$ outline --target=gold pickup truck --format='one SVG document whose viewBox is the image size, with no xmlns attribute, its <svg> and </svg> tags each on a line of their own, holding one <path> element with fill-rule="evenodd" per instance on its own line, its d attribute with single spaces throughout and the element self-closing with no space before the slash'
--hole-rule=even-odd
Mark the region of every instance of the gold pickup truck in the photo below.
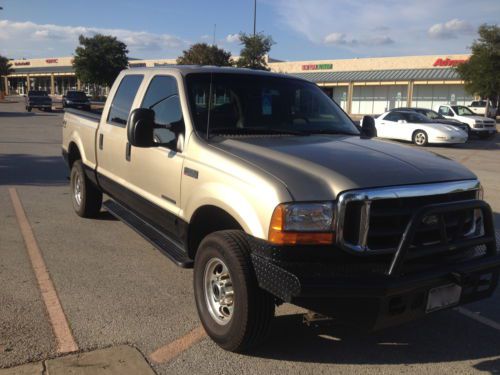
<svg viewBox="0 0 500 375">
<path fill-rule="evenodd" d="M 277 303 L 289 302 L 344 323 L 375 328 L 401 323 L 439 310 L 491 296 L 497 285 L 500 263 L 491 210 L 482 199 L 482 189 L 475 175 L 459 164 L 440 156 L 373 138 L 376 132 L 373 119 L 366 116 L 359 130 L 340 107 L 311 82 L 283 75 L 240 69 L 191 66 L 157 68 L 134 68 L 121 72 L 112 88 L 101 115 L 69 109 L 63 119 L 63 154 L 69 167 L 74 210 L 82 217 L 98 216 L 105 193 L 110 199 L 103 203 L 107 210 L 133 228 L 179 266 L 194 268 L 194 296 L 201 321 L 208 335 L 224 349 L 242 352 L 256 346 L 268 333 Z"/>
</svg>

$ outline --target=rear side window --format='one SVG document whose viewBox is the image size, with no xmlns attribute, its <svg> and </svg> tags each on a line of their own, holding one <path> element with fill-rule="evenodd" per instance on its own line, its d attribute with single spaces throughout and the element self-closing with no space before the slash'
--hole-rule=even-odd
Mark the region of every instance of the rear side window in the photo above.
<svg viewBox="0 0 500 375">
<path fill-rule="evenodd" d="M 391 112 L 383 119 L 389 121 L 396 122 L 401 119 L 403 119 L 403 116 L 398 112 Z"/>
<path fill-rule="evenodd" d="M 125 126 L 127 122 L 130 111 L 137 92 L 143 78 L 143 75 L 126 75 L 122 80 L 114 96 L 108 116 L 108 122 L 118 125 Z"/>
</svg>

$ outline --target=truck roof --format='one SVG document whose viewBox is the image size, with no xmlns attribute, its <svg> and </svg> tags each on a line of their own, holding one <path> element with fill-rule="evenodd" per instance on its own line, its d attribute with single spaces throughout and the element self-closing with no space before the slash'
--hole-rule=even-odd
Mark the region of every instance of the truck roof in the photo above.
<svg viewBox="0 0 500 375">
<path fill-rule="evenodd" d="M 160 73 L 168 71 L 174 72 L 178 72 L 183 75 L 194 73 L 218 73 L 241 74 L 247 74 L 265 76 L 284 77 L 294 79 L 310 82 L 301 78 L 295 77 L 289 75 L 265 71 L 246 68 L 225 67 L 202 65 L 164 65 L 166 66 L 144 67 L 132 67 L 125 70 L 125 74 L 132 74 L 142 72 L 156 72 Z"/>
</svg>

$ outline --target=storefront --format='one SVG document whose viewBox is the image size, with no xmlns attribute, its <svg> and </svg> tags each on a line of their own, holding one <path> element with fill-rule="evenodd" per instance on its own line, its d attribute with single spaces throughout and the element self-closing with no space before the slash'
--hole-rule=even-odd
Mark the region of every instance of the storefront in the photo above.
<svg viewBox="0 0 500 375">
<path fill-rule="evenodd" d="M 290 62 L 268 59 L 268 64 L 272 71 L 293 75 L 315 82 L 347 112 L 352 115 L 379 114 L 387 110 L 403 106 L 415 106 L 434 109 L 443 104 L 468 104 L 474 97 L 465 91 L 464 85 L 454 67 L 468 59 L 470 55 L 456 55 L 442 56 L 413 56 L 312 61 L 298 61 Z M 63 95 L 66 91 L 77 89 L 104 96 L 106 89 L 82 83 L 77 80 L 72 65 L 72 57 L 12 60 L 14 72 L 6 77 L 9 94 L 26 94 L 28 90 L 46 90 L 52 95 Z M 150 67 L 175 64 L 175 59 L 164 59 L 148 60 L 130 59 L 130 67 Z"/>
<path fill-rule="evenodd" d="M 393 108 L 409 106 L 435 109 L 443 104 L 468 104 L 475 98 L 464 90 L 464 85 L 454 67 L 468 59 L 470 55 L 452 55 L 450 56 L 415 56 L 317 61 L 277 62 L 269 64 L 272 71 L 290 74 L 316 83 L 346 111 L 353 115 L 380 114 Z"/>
</svg>

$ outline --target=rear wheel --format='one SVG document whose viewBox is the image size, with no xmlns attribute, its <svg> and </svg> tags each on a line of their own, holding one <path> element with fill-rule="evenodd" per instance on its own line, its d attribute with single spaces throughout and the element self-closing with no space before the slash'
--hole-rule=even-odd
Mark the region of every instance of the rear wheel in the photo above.
<svg viewBox="0 0 500 375">
<path fill-rule="evenodd" d="M 32 107 L 28 106 L 26 108 L 27 112 L 31 112 L 32 111 Z"/>
<path fill-rule="evenodd" d="M 413 143 L 418 146 L 426 146 L 428 143 L 428 137 L 426 132 L 422 130 L 418 130 L 414 132 L 413 137 Z"/>
<path fill-rule="evenodd" d="M 227 230 L 213 233 L 207 236 L 200 245 L 195 258 L 194 275 L 194 287 L 196 303 L 201 322 L 207 333 L 218 345 L 227 350 L 237 352 L 244 352 L 254 347 L 265 339 L 269 331 L 274 314 L 274 298 L 267 292 L 259 288 L 254 272 L 250 256 L 250 249 L 243 232 L 235 230 Z"/>
<path fill-rule="evenodd" d="M 102 192 L 86 177 L 81 160 L 77 160 L 73 164 L 71 172 L 70 181 L 73 205 L 75 211 L 79 216 L 89 218 L 97 216 L 100 211 L 102 203 Z"/>
</svg>

